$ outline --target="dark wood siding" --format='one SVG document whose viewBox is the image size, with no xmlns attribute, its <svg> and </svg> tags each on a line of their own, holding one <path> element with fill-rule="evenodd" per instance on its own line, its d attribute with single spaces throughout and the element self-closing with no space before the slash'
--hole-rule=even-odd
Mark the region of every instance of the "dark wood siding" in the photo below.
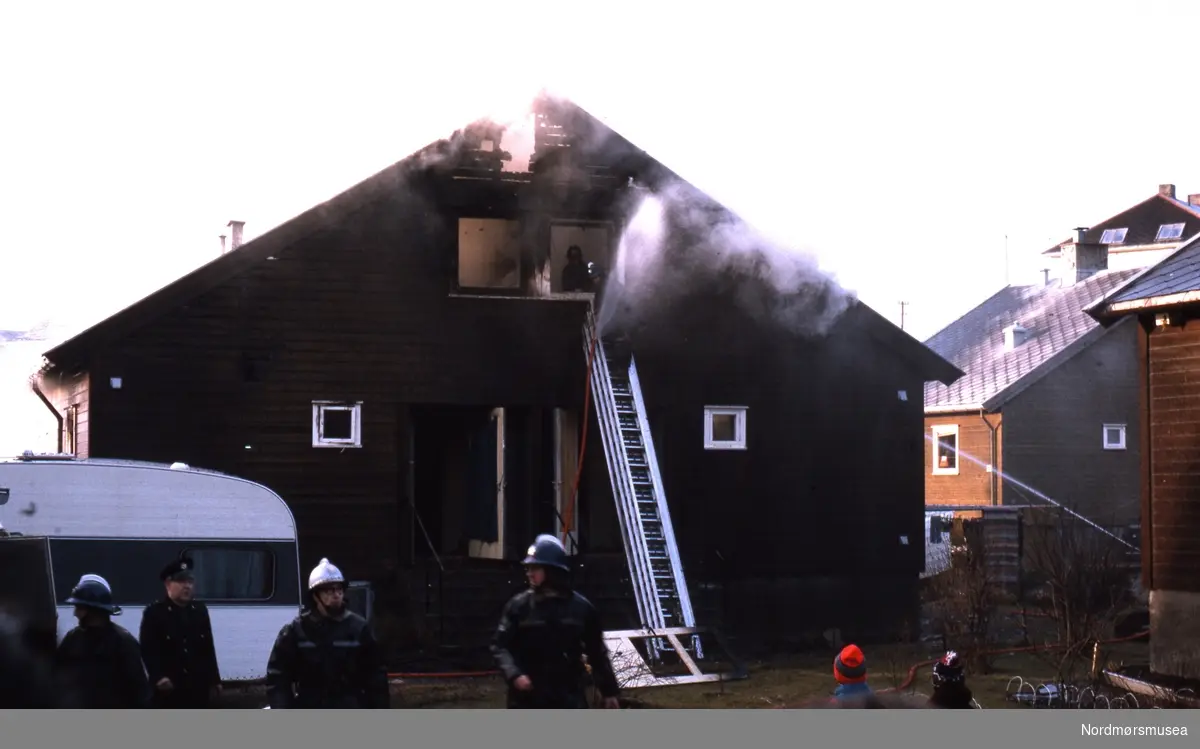
<svg viewBox="0 0 1200 749">
<path fill-rule="evenodd" d="M 997 462 L 1000 470 L 1004 472 L 1007 419 L 998 413 L 982 415 L 978 411 L 968 413 L 925 416 L 924 423 L 923 456 L 922 470 L 924 479 L 926 505 L 990 505 L 993 501 L 993 475 L 987 471 L 985 466 L 992 461 L 993 428 L 995 432 Z M 932 437 L 934 426 L 958 426 L 958 450 L 982 462 L 978 463 L 960 455 L 957 474 L 934 474 L 933 469 L 934 447 Z M 995 503 L 1003 504 L 1006 498 L 1004 483 L 997 480 L 995 488 Z"/>
<path fill-rule="evenodd" d="M 1137 353 L 1137 322 L 1131 319 L 1111 329 L 1003 406 L 1005 430 L 1003 445 L 1005 470 L 1013 477 L 1099 524 L 1110 526 L 1137 524 L 1140 516 L 1139 468 L 1140 460 L 1139 383 Z M 1102 427 L 1106 424 L 1125 425 L 1125 450 L 1105 450 Z M 1008 485 L 1010 501 L 1042 505 L 1044 501 L 1020 487 Z"/>
<path fill-rule="evenodd" d="M 1142 542 L 1150 544 L 1150 562 L 1154 589 L 1200 592 L 1200 491 L 1200 320 L 1190 319 L 1185 326 L 1156 329 L 1149 336 L 1149 381 L 1152 489 L 1149 518 L 1144 522 L 1149 529 Z"/>
<path fill-rule="evenodd" d="M 915 584 L 923 563 L 923 481 L 918 462 L 922 453 L 922 378 L 866 335 L 864 319 L 836 326 L 827 337 L 813 340 L 798 337 L 763 319 L 750 319 L 716 297 L 688 300 L 630 333 L 673 521 L 692 587 L 718 583 L 725 590 L 724 624 L 734 631 L 788 639 L 834 626 L 865 635 L 901 625 L 915 603 Z M 706 406 L 746 406 L 746 450 L 705 450 L 704 443 Z"/>
<path fill-rule="evenodd" d="M 401 414 L 404 404 L 440 404 L 580 407 L 583 397 L 582 302 L 452 297 L 445 291 L 456 239 L 452 222 L 440 219 L 414 194 L 398 194 L 364 209 L 343 225 L 314 235 L 187 305 L 139 329 L 93 359 L 93 409 L 92 455 L 187 463 L 234 473 L 266 484 L 288 499 L 300 528 L 302 564 L 308 565 L 323 556 L 337 557 L 348 575 L 370 575 L 381 565 L 402 555 L 401 538 L 412 538 L 399 509 L 405 485 Z M 321 399 L 362 400 L 362 449 L 316 449 L 311 446 L 311 401 Z M 106 386 L 111 375 L 124 378 L 120 391 Z"/>
</svg>

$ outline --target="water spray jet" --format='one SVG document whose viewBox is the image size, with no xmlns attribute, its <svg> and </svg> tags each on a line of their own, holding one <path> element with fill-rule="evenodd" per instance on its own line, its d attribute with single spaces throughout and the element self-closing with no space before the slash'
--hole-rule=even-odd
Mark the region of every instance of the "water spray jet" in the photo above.
<svg viewBox="0 0 1200 749">
<path fill-rule="evenodd" d="M 989 469 L 999 476 L 1001 481 L 1006 481 L 1032 494 L 1038 498 L 1066 512 L 1096 529 L 1132 550 L 1136 551 L 1138 548 L 1077 512 L 1067 507 L 1038 490 L 1012 477 L 978 458 L 955 447 L 952 448 L 956 455 L 964 458 L 984 468 Z M 940 444 L 930 435 L 926 433 L 925 438 L 936 448 Z"/>
</svg>

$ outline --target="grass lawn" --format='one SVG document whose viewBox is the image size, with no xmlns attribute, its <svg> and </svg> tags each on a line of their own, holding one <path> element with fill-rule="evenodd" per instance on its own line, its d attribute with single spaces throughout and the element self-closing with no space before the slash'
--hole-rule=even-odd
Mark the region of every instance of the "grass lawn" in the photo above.
<svg viewBox="0 0 1200 749">
<path fill-rule="evenodd" d="M 832 653 L 781 657 L 748 663 L 750 678 L 739 681 L 628 690 L 622 695 L 632 708 L 667 709 L 760 708 L 797 707 L 830 696 L 835 685 L 832 676 Z M 393 706 L 397 709 L 422 709 L 503 708 L 505 687 L 497 676 L 481 678 L 409 680 L 393 685 Z M 968 684 L 984 709 L 1007 709 L 1020 707 L 1005 699 L 1009 680 L 1016 675 L 1037 684 L 1053 679 L 1054 668 L 1038 654 L 1019 653 L 995 658 L 992 674 L 968 673 Z M 913 665 L 929 658 L 925 651 L 899 647 L 867 650 L 871 685 L 879 690 L 900 685 Z M 1102 665 L 1116 666 L 1149 661 L 1145 642 L 1120 644 L 1102 650 Z M 266 704 L 262 687 L 228 690 L 223 706 L 253 708 Z M 918 693 L 930 693 L 929 666 L 921 667 L 912 685 Z"/>
<path fill-rule="evenodd" d="M 831 695 L 835 685 L 832 676 L 832 653 L 816 655 L 800 655 L 749 663 L 750 678 L 741 681 L 627 690 L 623 696 L 631 702 L 631 707 L 669 709 L 740 708 L 771 708 L 800 705 Z M 490 708 L 503 706 L 504 687 L 498 678 L 489 677 L 449 682 L 431 680 L 406 682 L 395 687 L 393 704 L 400 709 L 447 708 Z M 1054 668 L 1037 654 L 1023 653 L 997 657 L 989 674 L 968 674 L 968 682 L 984 709 L 1005 709 L 1020 707 L 1005 698 L 1009 680 L 1016 675 L 1038 684 L 1053 679 Z M 912 665 L 929 658 L 924 653 L 908 648 L 884 649 L 867 652 L 872 684 L 876 689 L 897 686 L 903 682 Z M 1144 643 L 1128 643 L 1102 650 L 1103 663 L 1115 667 L 1124 663 L 1147 662 L 1149 653 Z M 924 694 L 930 693 L 929 666 L 920 668 L 912 687 Z"/>
</svg>

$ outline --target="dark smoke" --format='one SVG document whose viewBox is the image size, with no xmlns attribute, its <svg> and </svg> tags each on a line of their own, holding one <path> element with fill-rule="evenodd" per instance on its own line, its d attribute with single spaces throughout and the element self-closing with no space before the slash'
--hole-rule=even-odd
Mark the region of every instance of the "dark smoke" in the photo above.
<svg viewBox="0 0 1200 749">
<path fill-rule="evenodd" d="M 637 324 L 702 288 L 720 287 L 732 294 L 740 309 L 755 320 L 775 322 L 791 332 L 807 337 L 823 337 L 858 297 L 841 286 L 831 274 L 822 270 L 814 256 L 778 246 L 687 184 L 673 183 L 655 190 L 645 190 L 622 234 L 598 320 L 601 329 L 615 325 Z"/>
</svg>

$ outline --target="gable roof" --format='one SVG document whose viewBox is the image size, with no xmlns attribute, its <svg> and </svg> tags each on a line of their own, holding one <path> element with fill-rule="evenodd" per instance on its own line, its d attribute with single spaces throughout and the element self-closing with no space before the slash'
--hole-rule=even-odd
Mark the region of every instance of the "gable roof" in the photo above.
<svg viewBox="0 0 1200 749">
<path fill-rule="evenodd" d="M 49 363 L 44 369 L 86 367 L 91 352 L 180 307 L 317 231 L 368 204 L 371 200 L 401 187 L 409 177 L 429 168 L 448 169 L 453 175 L 469 178 L 496 178 L 495 153 L 481 151 L 477 141 L 493 137 L 496 126 L 483 118 L 423 148 L 326 201 L 213 260 L 43 353 Z M 531 182 L 540 165 L 553 170 L 556 160 L 553 155 L 577 144 L 595 149 L 600 143 L 619 163 L 613 173 L 588 176 L 611 180 L 624 178 L 624 171 L 643 173 L 655 181 L 663 179 L 685 185 L 694 193 L 739 222 L 745 221 L 632 144 L 581 107 L 568 100 L 543 94 L 532 111 L 543 118 L 537 129 L 534 154 L 527 172 L 503 172 L 501 179 L 507 182 Z M 962 376 L 962 371 L 860 301 L 852 306 L 872 337 L 932 379 L 949 384 Z M 581 125 L 587 130 L 574 139 L 566 131 Z"/>
<path fill-rule="evenodd" d="M 1200 231 L 1200 207 L 1160 192 L 1141 202 L 1089 228 L 1084 234 L 1083 243 L 1088 244 L 1100 244 L 1105 230 L 1125 228 L 1127 232 L 1122 242 L 1108 245 L 1111 250 L 1148 246 L 1170 246 Z M 1185 223 L 1180 239 L 1157 240 L 1160 225 Z M 1074 237 L 1043 251 L 1042 255 L 1053 255 L 1059 252 L 1063 245 L 1074 242 Z"/>
<path fill-rule="evenodd" d="M 1115 318 L 1147 309 L 1200 301 L 1200 233 L 1196 233 L 1176 250 L 1158 263 L 1142 271 L 1087 306 L 1085 311 L 1094 318 L 1107 325 Z"/>
<path fill-rule="evenodd" d="M 1106 294 L 1138 273 L 1138 269 L 1101 271 L 1078 283 L 1064 288 L 1058 279 L 1044 285 L 1007 286 L 926 341 L 927 346 L 963 370 L 966 376 L 949 386 L 929 382 L 925 389 L 925 411 L 996 409 L 1101 335 L 1105 330 L 1083 311 L 1084 306 L 1098 296 Z M 1010 351 L 1004 348 L 1004 330 L 1016 322 L 1027 330 L 1025 342 Z"/>
</svg>

